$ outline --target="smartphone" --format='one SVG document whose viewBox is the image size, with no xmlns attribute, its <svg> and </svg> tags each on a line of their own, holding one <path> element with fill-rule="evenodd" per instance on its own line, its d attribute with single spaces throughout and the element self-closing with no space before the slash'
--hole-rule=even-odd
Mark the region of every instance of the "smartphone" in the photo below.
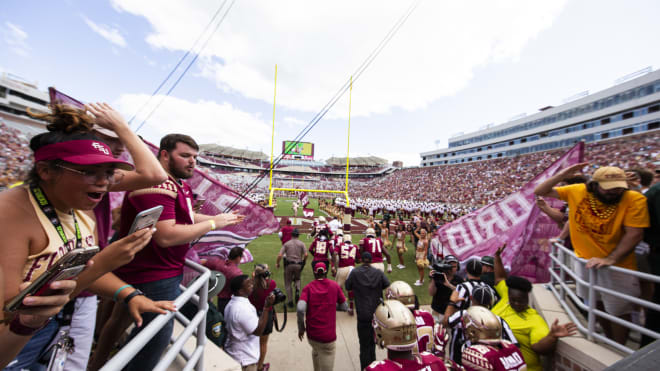
<svg viewBox="0 0 660 371">
<path fill-rule="evenodd" d="M 39 276 L 26 288 L 8 302 L 5 306 L 5 311 L 11 312 L 27 307 L 22 304 L 23 299 L 28 295 L 37 296 L 42 296 L 50 294 L 53 290 L 48 286 L 53 282 L 60 280 L 69 280 L 77 277 L 85 268 L 87 263 L 99 250 L 98 246 L 91 247 L 81 248 L 72 250 L 61 258 L 51 267 Z"/>
<path fill-rule="evenodd" d="M 153 228 L 158 221 L 161 214 L 163 210 L 163 206 L 160 205 L 149 209 L 144 210 L 137 214 L 129 231 L 127 235 L 129 235 L 139 230 L 147 228 Z"/>
<path fill-rule="evenodd" d="M 195 201 L 194 207 L 192 208 L 196 209 L 200 208 L 206 201 L 206 199 L 201 197 L 197 197 Z"/>
</svg>

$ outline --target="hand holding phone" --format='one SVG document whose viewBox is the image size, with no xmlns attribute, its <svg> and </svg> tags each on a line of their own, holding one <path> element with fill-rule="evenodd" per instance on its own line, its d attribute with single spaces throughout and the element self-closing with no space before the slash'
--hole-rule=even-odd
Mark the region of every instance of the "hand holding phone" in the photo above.
<svg viewBox="0 0 660 371">
<path fill-rule="evenodd" d="M 40 275 L 16 296 L 9 301 L 5 306 L 5 311 L 11 312 L 28 308 L 22 301 L 28 296 L 51 296 L 56 293 L 51 285 L 58 281 L 70 280 L 76 278 L 85 268 L 88 262 L 100 249 L 96 246 L 71 250 L 61 258 L 52 266 Z M 36 298 L 29 298 L 28 301 L 32 301 Z"/>
<path fill-rule="evenodd" d="M 76 281 L 72 280 L 61 280 L 52 282 L 49 286 L 50 294 L 42 296 L 29 296 L 23 300 L 23 309 L 18 309 L 19 320 L 24 326 L 32 328 L 38 328 L 44 325 L 48 319 L 60 312 L 65 304 L 70 301 L 70 295 L 76 287 Z M 24 282 L 18 288 L 22 290 L 26 289 L 32 283 L 28 282 Z"/>
</svg>

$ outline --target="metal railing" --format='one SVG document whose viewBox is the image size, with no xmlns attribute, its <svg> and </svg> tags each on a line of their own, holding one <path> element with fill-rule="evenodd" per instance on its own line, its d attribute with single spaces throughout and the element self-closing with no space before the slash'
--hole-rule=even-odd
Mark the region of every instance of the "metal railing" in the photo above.
<svg viewBox="0 0 660 371">
<path fill-rule="evenodd" d="M 632 354 L 636 350 L 620 344 L 596 331 L 596 318 L 599 317 L 659 340 L 660 333 L 649 330 L 632 322 L 621 319 L 596 308 L 596 293 L 598 292 L 610 295 L 639 305 L 653 310 L 660 311 L 660 305 L 630 295 L 597 285 L 596 276 L 596 269 L 588 269 L 588 280 L 584 280 L 573 270 L 573 263 L 568 266 L 564 263 L 569 259 L 571 263 L 578 262 L 584 267 L 587 260 L 578 257 L 570 250 L 558 243 L 554 243 L 550 255 L 552 262 L 549 269 L 551 280 L 548 286 L 560 303 L 572 321 L 576 324 L 579 331 L 587 336 L 588 340 L 592 341 L 597 340 L 607 344 L 626 354 Z M 656 283 L 660 283 L 660 276 L 653 275 L 614 266 L 598 268 L 600 270 L 608 269 L 631 276 L 635 276 L 639 279 Z M 587 312 L 587 328 L 581 323 L 566 300 L 567 295 L 571 298 L 573 303 L 581 309 Z M 575 291 L 580 286 L 588 287 L 587 305 L 582 300 L 566 281 L 568 275 L 575 283 Z"/>
<path fill-rule="evenodd" d="M 190 300 L 198 306 L 198 311 L 190 321 L 178 312 L 170 312 L 159 315 L 143 329 L 102 367 L 100 371 L 111 371 L 120 370 L 133 359 L 133 358 L 153 337 L 159 331 L 173 318 L 177 319 L 185 327 L 183 331 L 177 338 L 173 338 L 170 348 L 164 353 L 159 362 L 154 368 L 155 371 L 165 371 L 179 354 L 188 362 L 183 370 L 189 370 L 204 371 L 203 356 L 206 339 L 205 331 L 206 327 L 206 315 L 208 308 L 208 284 L 211 272 L 205 267 L 187 259 L 184 265 L 200 274 L 197 279 L 191 282 L 189 287 L 182 287 L 182 293 L 174 302 L 177 308 L 181 308 Z M 196 347 L 192 354 L 188 354 L 183 347 L 192 334 L 196 335 Z"/>
</svg>

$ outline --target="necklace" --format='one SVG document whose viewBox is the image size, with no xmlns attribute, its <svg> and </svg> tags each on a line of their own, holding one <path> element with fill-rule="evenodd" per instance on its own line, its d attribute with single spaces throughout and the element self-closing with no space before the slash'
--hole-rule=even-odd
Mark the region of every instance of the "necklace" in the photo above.
<svg viewBox="0 0 660 371">
<path fill-rule="evenodd" d="M 614 214 L 616 210 L 618 205 L 604 205 L 599 201 L 591 194 L 588 194 L 588 200 L 589 204 L 592 211 L 598 218 L 603 219 L 608 219 Z"/>
</svg>

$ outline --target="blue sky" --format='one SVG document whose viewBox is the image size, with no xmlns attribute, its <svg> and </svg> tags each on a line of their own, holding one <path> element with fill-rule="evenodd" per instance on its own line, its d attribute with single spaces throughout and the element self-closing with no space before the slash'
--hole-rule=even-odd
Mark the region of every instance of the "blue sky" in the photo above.
<svg viewBox="0 0 660 371">
<path fill-rule="evenodd" d="M 540 107 L 561 104 L 563 99 L 583 91 L 595 92 L 611 86 L 615 79 L 647 66 L 660 67 L 660 48 L 656 47 L 660 26 L 654 16 L 660 13 L 658 1 L 486 1 L 423 1 L 389 44 L 354 85 L 351 119 L 351 155 L 375 155 L 417 166 L 420 152 L 446 146 L 448 137 L 459 132 L 473 132 L 490 123 L 502 123 L 521 113 L 533 114 Z M 295 137 L 377 45 L 412 1 L 252 1 L 236 1 L 193 67 L 138 134 L 156 143 L 162 135 L 172 132 L 190 133 L 199 143 L 214 143 L 270 152 L 274 64 L 278 65 L 275 149 L 281 148 L 281 141 Z M 33 1 L 5 0 L 0 18 L 0 69 L 37 82 L 42 90 L 52 85 L 84 101 L 108 101 L 130 119 L 201 33 L 222 1 L 126 0 L 94 1 L 71 0 Z M 315 142 L 317 158 L 346 155 L 347 94 L 304 140 Z M 137 124 L 152 109 L 150 105 L 138 115 Z"/>
</svg>

